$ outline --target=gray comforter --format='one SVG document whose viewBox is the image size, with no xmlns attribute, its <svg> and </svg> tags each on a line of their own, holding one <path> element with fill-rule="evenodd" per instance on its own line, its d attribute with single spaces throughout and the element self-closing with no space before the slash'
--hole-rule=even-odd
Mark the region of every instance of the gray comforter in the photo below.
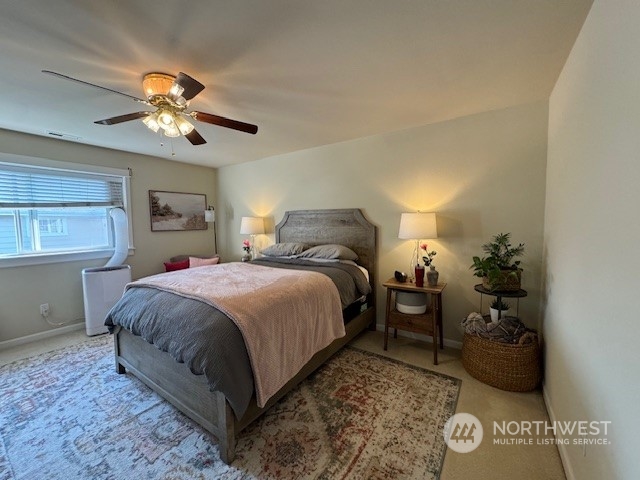
<svg viewBox="0 0 640 480">
<path fill-rule="evenodd" d="M 217 390 L 224 393 L 237 417 L 241 418 L 247 408 L 254 391 L 253 376 L 248 356 L 242 335 L 232 320 L 215 308 L 202 302 L 152 288 L 135 288 L 128 290 L 108 314 L 105 323 L 113 334 L 115 327 L 120 326 L 141 337 L 161 350 L 167 352 L 178 362 L 185 363 L 194 374 L 206 376 L 211 390 Z M 283 262 L 274 262 L 270 259 L 258 259 L 255 263 L 272 267 L 314 270 L 329 276 L 338 287 L 343 308 L 370 292 L 370 286 L 363 274 L 357 267 L 338 263 L 322 264 L 300 260 L 287 260 Z"/>
</svg>

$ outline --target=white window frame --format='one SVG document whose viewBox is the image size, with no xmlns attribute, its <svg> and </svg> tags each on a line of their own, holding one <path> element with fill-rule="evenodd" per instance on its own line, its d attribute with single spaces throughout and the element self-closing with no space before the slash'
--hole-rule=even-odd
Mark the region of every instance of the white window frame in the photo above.
<svg viewBox="0 0 640 480">
<path fill-rule="evenodd" d="M 53 170 L 73 172 L 102 174 L 118 176 L 123 178 L 123 199 L 124 209 L 127 213 L 128 229 L 128 243 L 129 255 L 133 255 L 135 251 L 133 239 L 133 227 L 130 201 L 131 197 L 130 190 L 130 180 L 131 170 L 93 165 L 59 161 L 41 158 L 1 153 L 0 151 L 0 163 L 21 166 L 29 166 L 45 168 L 49 168 Z M 89 249 L 80 251 L 66 252 L 39 253 L 5 258 L 0 258 L 0 268 L 68 262 L 112 257 L 115 248 L 104 248 L 102 249 Z"/>
</svg>

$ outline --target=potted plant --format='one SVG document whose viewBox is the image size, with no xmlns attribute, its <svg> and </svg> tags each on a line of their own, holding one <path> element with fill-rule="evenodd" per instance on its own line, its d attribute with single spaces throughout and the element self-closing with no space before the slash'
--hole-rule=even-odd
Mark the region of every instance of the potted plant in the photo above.
<svg viewBox="0 0 640 480">
<path fill-rule="evenodd" d="M 499 233 L 492 238 L 492 241 L 482 245 L 482 250 L 488 255 L 481 258 L 477 256 L 473 256 L 473 264 L 470 268 L 474 270 L 474 275 L 483 279 L 483 287 L 492 291 L 516 291 L 520 289 L 522 268 L 519 268 L 520 260 L 513 259 L 524 254 L 524 243 L 514 246 L 510 242 L 511 233 Z"/>
<path fill-rule="evenodd" d="M 490 315 L 491 321 L 495 323 L 499 321 L 499 319 L 504 318 L 507 314 L 510 308 L 510 305 L 500 299 L 496 298 L 490 305 Z"/>
</svg>

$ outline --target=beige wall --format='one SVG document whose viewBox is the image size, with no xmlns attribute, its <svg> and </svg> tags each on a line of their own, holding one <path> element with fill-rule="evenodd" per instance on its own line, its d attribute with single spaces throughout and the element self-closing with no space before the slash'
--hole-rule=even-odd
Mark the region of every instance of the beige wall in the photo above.
<svg viewBox="0 0 640 480">
<path fill-rule="evenodd" d="M 401 212 L 418 210 L 438 212 L 439 239 L 428 243 L 438 252 L 434 262 L 441 275 L 441 280 L 448 283 L 444 296 L 445 337 L 457 341 L 462 340 L 458 324 L 465 315 L 479 308 L 479 295 L 473 291 L 473 285 L 478 282 L 469 269 L 472 255 L 481 254 L 480 245 L 499 232 L 512 232 L 514 241 L 526 243 L 524 286 L 531 294 L 520 302 L 521 315 L 528 325 L 537 326 L 538 314 L 547 136 L 547 101 L 499 111 L 485 113 L 437 124 L 374 136 L 219 169 L 218 202 L 219 246 L 225 259 L 239 258 L 241 254 L 240 217 L 248 215 L 267 216 L 271 234 L 257 239 L 262 245 L 273 242 L 273 224 L 279 222 L 286 210 L 324 208 L 362 208 L 367 218 L 379 227 L 379 279 L 390 278 L 396 269 L 407 270 L 413 243 L 397 239 Z M 384 306 L 384 290 L 378 286 L 378 304 Z M 378 311 L 378 323 L 383 323 L 382 306 Z"/>
<path fill-rule="evenodd" d="M 207 194 L 207 201 L 212 204 L 215 193 L 216 170 L 150 157 L 0 130 L 0 150 L 5 153 L 44 158 L 62 161 L 98 165 L 125 169 L 129 167 L 133 169 L 131 181 L 133 228 L 135 253 L 126 260 L 132 267 L 132 276 L 136 278 L 163 271 L 162 262 L 171 256 L 183 253 L 213 254 L 213 230 L 185 232 L 150 232 L 148 190 L 152 189 Z M 67 321 L 82 322 L 83 310 L 81 272 L 83 268 L 103 265 L 105 260 L 82 261 L 23 267 L 0 268 L 0 342 L 54 329 L 39 316 L 39 304 L 50 303 L 53 322 Z"/>
<path fill-rule="evenodd" d="M 568 478 L 580 479 L 640 479 L 640 463 L 637 450 L 640 443 L 640 416 L 636 410 L 640 397 L 640 356 L 638 352 L 638 273 L 640 269 L 640 224 L 638 220 L 640 165 L 640 63 L 638 59 L 640 3 L 635 0 L 605 1 L 596 0 L 550 98 L 549 139 L 545 233 L 546 294 L 547 304 L 544 320 L 545 348 L 545 394 L 550 413 L 558 420 L 612 421 L 609 437 L 612 446 L 588 446 L 584 457 L 582 446 L 568 445 L 561 450 Z"/>
</svg>

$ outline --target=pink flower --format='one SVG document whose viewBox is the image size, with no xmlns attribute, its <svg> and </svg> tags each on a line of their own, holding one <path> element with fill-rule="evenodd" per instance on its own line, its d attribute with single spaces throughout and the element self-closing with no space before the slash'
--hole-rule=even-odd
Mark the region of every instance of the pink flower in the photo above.
<svg viewBox="0 0 640 480">
<path fill-rule="evenodd" d="M 424 243 L 420 245 L 420 248 L 425 251 L 427 251 L 428 245 L 425 243 Z"/>
<path fill-rule="evenodd" d="M 248 239 L 244 239 L 246 240 L 243 240 L 243 245 L 242 249 L 247 253 L 250 253 L 251 251 L 251 244 L 249 240 Z"/>
</svg>

